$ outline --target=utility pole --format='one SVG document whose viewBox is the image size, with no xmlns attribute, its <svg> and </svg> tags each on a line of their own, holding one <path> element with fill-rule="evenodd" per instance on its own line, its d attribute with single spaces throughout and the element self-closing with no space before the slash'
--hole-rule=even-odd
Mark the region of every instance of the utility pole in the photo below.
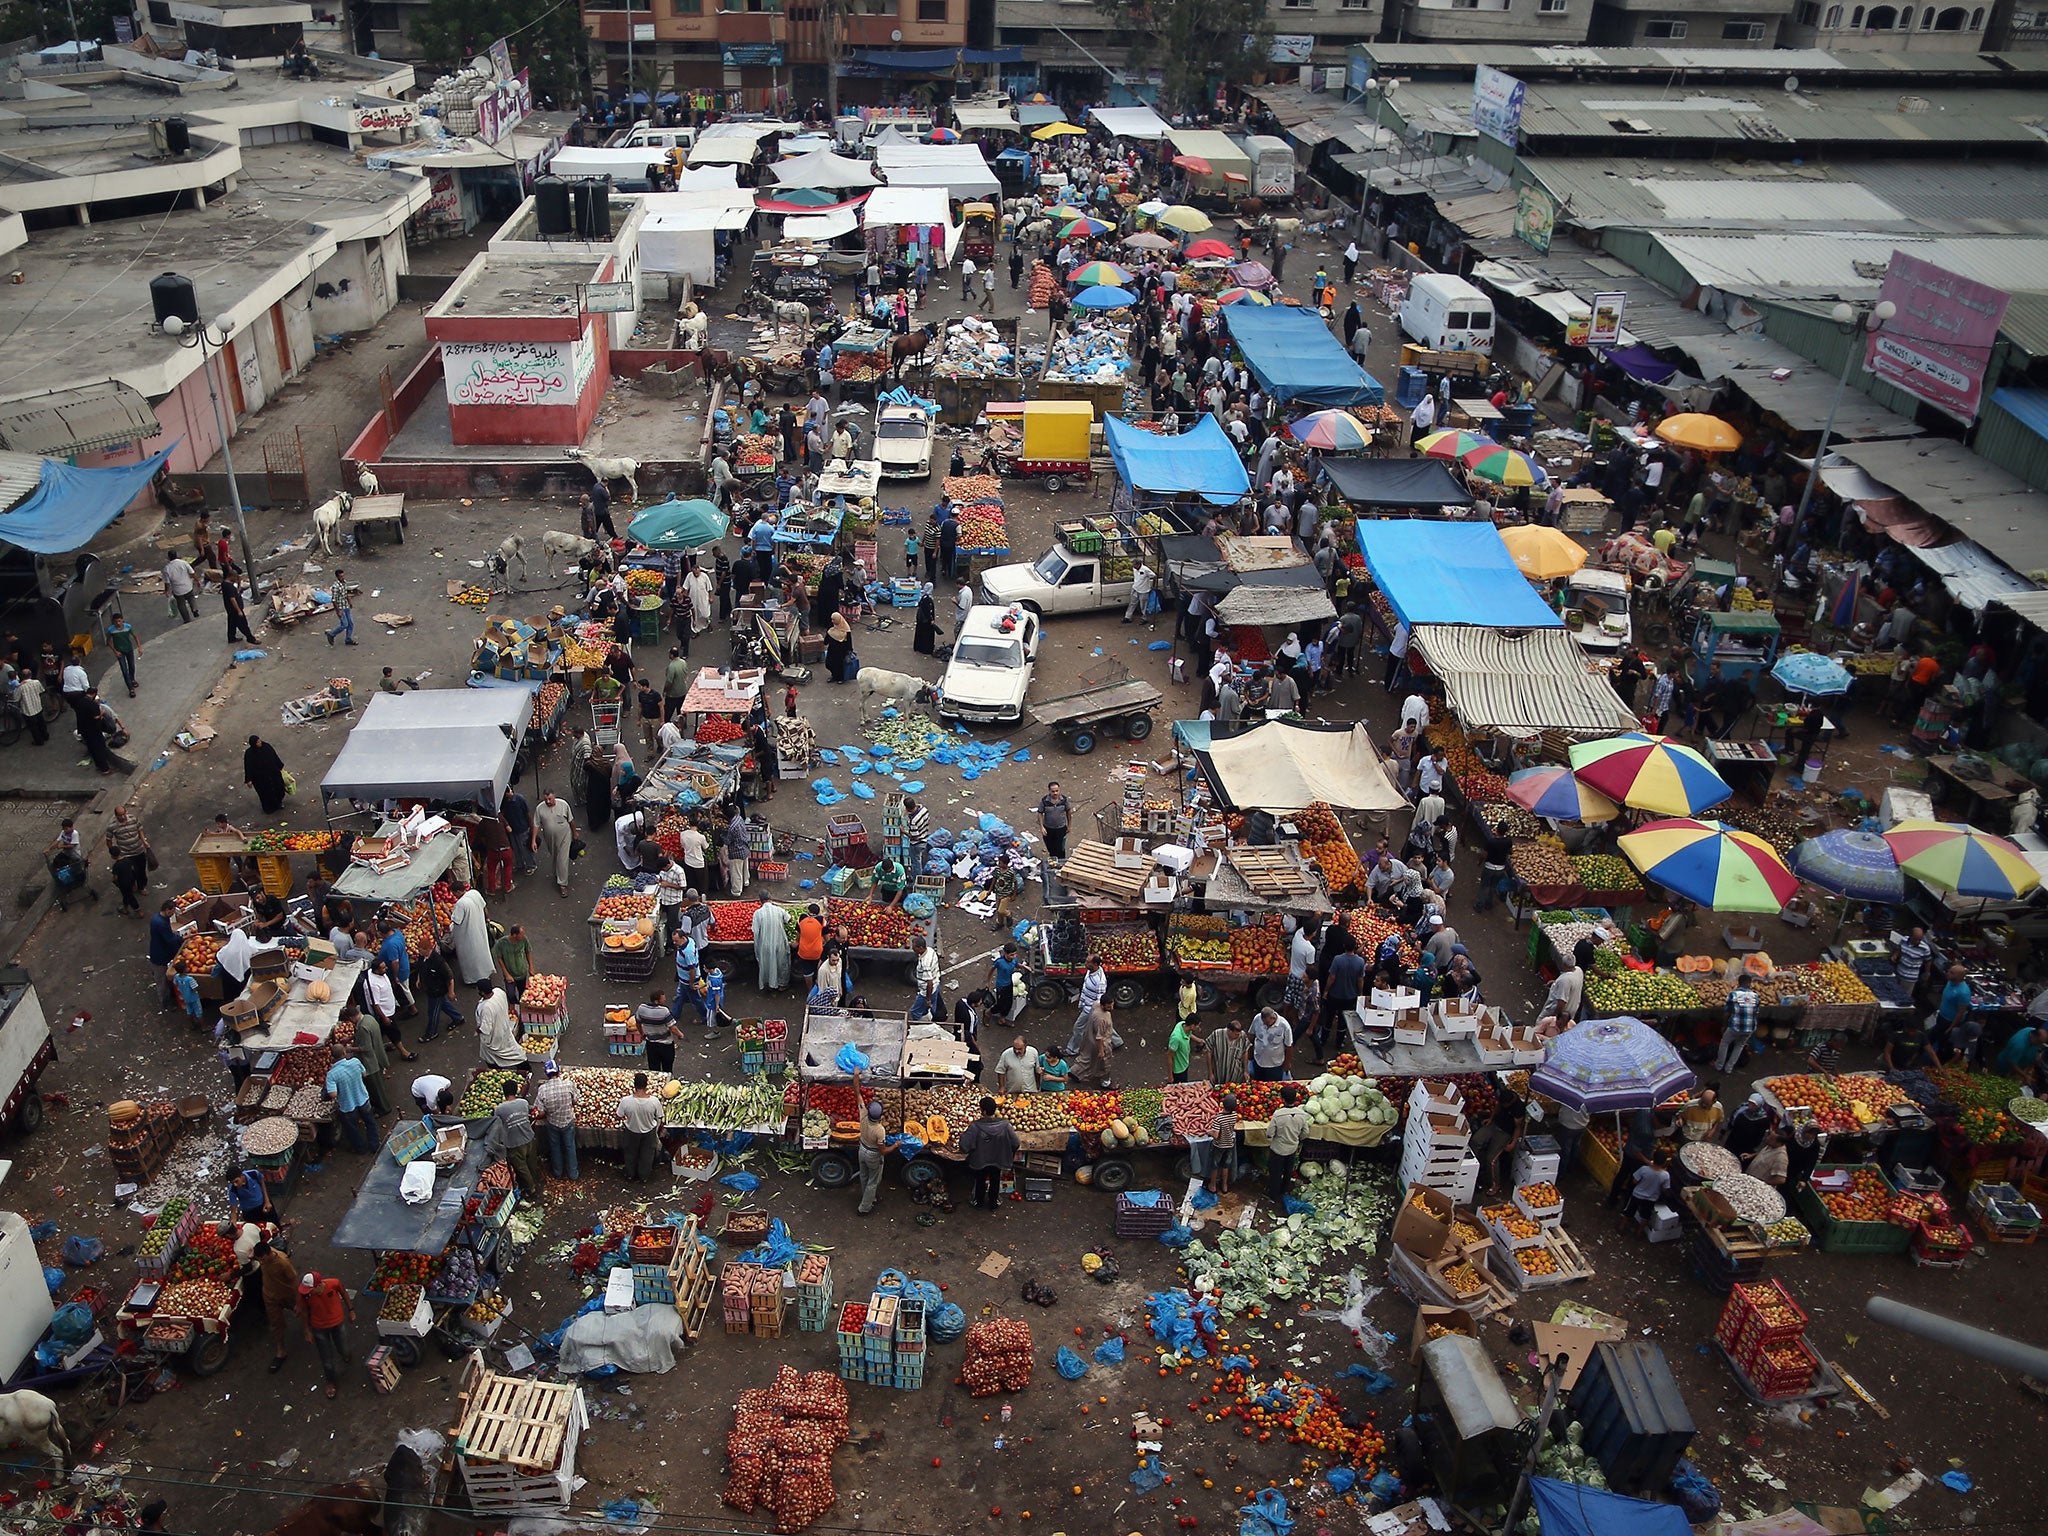
<svg viewBox="0 0 2048 1536">
<path fill-rule="evenodd" d="M 836 120 L 839 114 L 840 18 L 838 0 L 819 0 L 823 48 L 826 71 L 826 101 L 828 122 L 833 125 L 832 131 L 836 134 Z"/>
</svg>

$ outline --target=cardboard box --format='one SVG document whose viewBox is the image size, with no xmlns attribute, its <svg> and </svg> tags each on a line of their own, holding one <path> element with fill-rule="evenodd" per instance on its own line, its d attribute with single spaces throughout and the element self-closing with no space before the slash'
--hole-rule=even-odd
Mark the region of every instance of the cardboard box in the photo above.
<svg viewBox="0 0 2048 1536">
<path fill-rule="evenodd" d="M 307 941 L 302 963 L 321 969 L 331 969 L 336 965 L 338 957 L 330 941 L 325 939 L 315 938 Z"/>
<path fill-rule="evenodd" d="M 1465 1147 L 1470 1142 L 1470 1132 L 1462 1114 L 1432 1113 L 1410 1119 L 1410 1144 L 1422 1147 Z"/>
<path fill-rule="evenodd" d="M 1391 1235 L 1394 1245 L 1425 1262 L 1434 1259 L 1449 1247 L 1455 1206 L 1449 1198 L 1436 1190 L 1418 1186 L 1403 1203 L 1396 1218 Z"/>
<path fill-rule="evenodd" d="M 1132 836 L 1119 836 L 1113 845 L 1113 866 L 1122 869 L 1145 868 L 1151 866 L 1152 860 L 1143 838 Z"/>
<path fill-rule="evenodd" d="M 1177 885 L 1173 875 L 1160 871 L 1148 878 L 1142 892 L 1143 900 L 1149 904 L 1170 904 L 1176 895 Z"/>
<path fill-rule="evenodd" d="M 1422 1001 L 1420 993 L 1412 989 L 1403 988 L 1390 991 L 1376 987 L 1371 992 L 1371 1007 L 1396 1011 L 1421 1009 Z"/>
<path fill-rule="evenodd" d="M 1430 1336 L 1429 1330 L 1433 1326 L 1440 1326 L 1458 1334 L 1475 1338 L 1479 1337 L 1478 1323 L 1469 1311 L 1463 1308 L 1424 1304 L 1417 1309 L 1417 1316 L 1412 1335 L 1409 1359 L 1412 1364 L 1419 1361 L 1420 1350 Z"/>
<path fill-rule="evenodd" d="M 1408 1102 L 1411 1109 L 1423 1113 L 1464 1114 L 1463 1096 L 1454 1081 L 1418 1079 L 1411 1090 Z"/>
</svg>

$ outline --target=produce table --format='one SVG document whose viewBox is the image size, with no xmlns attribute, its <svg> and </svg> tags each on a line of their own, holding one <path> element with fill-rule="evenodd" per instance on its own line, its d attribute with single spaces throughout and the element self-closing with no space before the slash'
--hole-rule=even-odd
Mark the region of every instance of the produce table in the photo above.
<svg viewBox="0 0 2048 1536">
<path fill-rule="evenodd" d="M 773 536 L 774 544 L 802 550 L 830 550 L 836 541 L 845 513 L 844 505 L 792 502 L 784 511 Z"/>
<path fill-rule="evenodd" d="M 1433 1038 L 1424 1045 L 1394 1044 L 1376 1049 L 1365 1043 L 1359 1014 L 1352 1013 L 1345 1016 L 1350 1035 L 1350 1045 L 1369 1075 L 1373 1075 L 1376 1064 L 1384 1063 L 1384 1073 L 1391 1076 L 1440 1078 L 1492 1071 L 1497 1069 L 1482 1062 L 1474 1039 L 1465 1037 L 1442 1040 Z"/>
<path fill-rule="evenodd" d="M 191 847 L 199 889 L 209 894 L 223 894 L 237 888 L 234 876 L 235 859 L 253 858 L 263 888 L 281 901 L 289 896 L 295 884 L 289 857 L 295 853 L 318 855 L 335 847 L 340 837 L 331 831 L 295 832 L 283 828 L 262 830 L 246 836 L 209 831 L 201 833 Z"/>
<path fill-rule="evenodd" d="M 331 886 L 329 896 L 376 904 L 407 901 L 431 888 L 453 869 L 467 880 L 469 865 L 469 849 L 466 833 L 452 827 L 437 833 L 411 852 L 408 864 L 383 873 L 355 860 Z M 398 823 L 387 821 L 380 825 L 373 837 L 398 837 Z"/>
<path fill-rule="evenodd" d="M 719 714 L 747 714 L 765 687 L 766 673 L 760 668 L 724 671 L 706 666 L 692 675 L 689 689 L 677 713 L 684 715 Z"/>
<path fill-rule="evenodd" d="M 925 917 L 915 917 L 900 908 L 855 898 L 833 896 L 826 899 L 826 919 L 828 926 L 844 924 L 848 935 L 847 954 L 855 960 L 872 963 L 915 963 L 911 940 L 921 935 L 934 950 L 939 944 L 939 921 L 937 912 Z"/>
<path fill-rule="evenodd" d="M 335 1228 L 329 1243 L 342 1248 L 406 1252 L 438 1255 L 447 1249 L 463 1220 L 466 1198 L 487 1165 L 496 1160 L 484 1151 L 483 1122 L 468 1122 L 472 1131 L 461 1162 L 454 1168 L 436 1176 L 436 1199 L 408 1206 L 398 1195 L 405 1169 L 380 1146 L 358 1187 L 352 1204 Z"/>
<path fill-rule="evenodd" d="M 264 1052 L 323 1047 L 329 1043 L 340 1016 L 367 965 L 363 961 L 339 962 L 325 972 L 331 993 L 327 1002 L 306 1001 L 306 981 L 291 980 L 287 1001 L 267 1025 L 239 1035 L 240 1042 L 252 1059 Z"/>
<path fill-rule="evenodd" d="M 718 800 L 736 787 L 749 759 L 751 749 L 745 741 L 709 742 L 694 739 L 681 742 L 667 753 L 641 781 L 635 792 L 635 802 L 645 806 L 664 807 L 680 805 L 686 808 Z"/>
</svg>

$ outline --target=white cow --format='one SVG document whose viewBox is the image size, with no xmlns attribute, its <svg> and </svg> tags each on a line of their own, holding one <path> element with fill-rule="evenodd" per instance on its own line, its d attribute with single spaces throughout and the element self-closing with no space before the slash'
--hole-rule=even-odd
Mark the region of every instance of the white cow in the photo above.
<svg viewBox="0 0 2048 1536">
<path fill-rule="evenodd" d="M 938 690 L 931 684 L 916 676 L 883 669 L 863 666 L 856 677 L 862 721 L 866 720 L 870 703 L 875 702 L 884 707 L 907 709 L 920 705 L 934 705 L 939 699 Z"/>
<path fill-rule="evenodd" d="M 581 461 L 601 483 L 624 479 L 629 488 L 629 501 L 637 503 L 637 472 L 640 462 L 630 457 L 607 457 L 590 455 L 578 446 L 565 450 L 568 457 Z"/>
<path fill-rule="evenodd" d="M 348 493 L 338 492 L 313 510 L 317 542 L 322 552 L 330 554 L 338 552 L 341 544 L 341 524 L 350 516 L 354 497 Z"/>
<path fill-rule="evenodd" d="M 50 1398 L 33 1391 L 24 1390 L 0 1395 L 0 1444 L 23 1446 L 49 1454 L 60 1474 L 66 1469 L 71 1452 L 57 1406 Z"/>
</svg>

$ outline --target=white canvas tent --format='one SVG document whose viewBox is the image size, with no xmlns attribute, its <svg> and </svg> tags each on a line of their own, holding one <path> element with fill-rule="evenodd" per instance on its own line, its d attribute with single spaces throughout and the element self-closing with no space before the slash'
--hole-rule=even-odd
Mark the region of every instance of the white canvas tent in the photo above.
<svg viewBox="0 0 2048 1536">
<path fill-rule="evenodd" d="M 1125 107 L 1092 107 L 1088 115 L 1114 137 L 1154 142 L 1166 137 L 1172 132 L 1170 125 L 1154 110 L 1146 105 Z"/>
<path fill-rule="evenodd" d="M 920 226 L 938 225 L 944 229 L 943 259 L 949 265 L 959 242 L 961 230 L 953 220 L 945 189 L 934 187 L 887 187 L 878 188 L 867 200 L 862 209 L 864 223 L 870 231 L 907 225 Z"/>
<path fill-rule="evenodd" d="M 1010 107 L 967 102 L 954 104 L 952 111 L 956 125 L 961 131 L 1019 131 L 1020 123 L 1014 111 Z"/>
<path fill-rule="evenodd" d="M 760 122 L 722 122 L 711 124 L 700 131 L 687 157 L 689 165 L 712 164 L 740 164 L 752 162 L 758 152 L 761 140 L 771 135 L 795 133 L 799 125 L 774 121 Z"/>
<path fill-rule="evenodd" d="M 783 229 L 784 237 L 789 240 L 826 241 L 851 233 L 860 227 L 857 210 L 845 208 L 831 210 L 815 215 L 792 215 L 785 218 Z"/>
<path fill-rule="evenodd" d="M 1189 173 L 1190 186 L 1203 191 L 1220 192 L 1226 187 L 1225 174 L 1232 171 L 1244 179 L 1239 185 L 1248 184 L 1252 168 L 1250 159 L 1234 142 L 1221 132 L 1210 130 L 1171 130 L 1168 137 L 1175 155 L 1196 157 L 1209 164 L 1210 174 Z"/>
<path fill-rule="evenodd" d="M 658 147 L 646 146 L 631 148 L 565 146 L 556 152 L 548 164 L 546 173 L 565 178 L 610 176 L 620 183 L 644 184 L 647 166 L 665 162 L 669 152 Z M 736 172 L 730 167 L 716 167 L 706 170 L 685 170 L 678 179 L 678 187 L 736 186 Z M 496 155 L 489 163 L 505 164 L 504 156 Z"/>
<path fill-rule="evenodd" d="M 855 189 L 872 187 L 877 184 L 873 171 L 866 163 L 836 154 L 826 148 L 777 162 L 769 168 L 776 183 L 783 187 L 806 189 Z"/>
<path fill-rule="evenodd" d="M 501 804 L 531 710 L 535 685 L 459 688 L 374 695 L 321 784 L 322 797 L 379 800 L 397 797 L 456 802 L 490 799 L 491 805 Z"/>
<path fill-rule="evenodd" d="M 1271 721 L 1232 737 L 1213 736 L 1206 750 L 1197 750 L 1196 759 L 1225 808 L 1263 808 L 1276 813 L 1299 810 L 1318 800 L 1339 809 L 1390 811 L 1407 803 L 1388 777 L 1364 724 L 1348 727 L 1318 727 L 1282 721 Z"/>
<path fill-rule="evenodd" d="M 889 143 L 886 134 L 875 151 L 876 164 L 891 187 L 938 187 L 957 200 L 1000 195 L 1001 187 L 977 144 L 943 144 Z"/>
<path fill-rule="evenodd" d="M 642 222 L 639 239 L 640 269 L 649 274 L 689 274 L 695 283 L 709 286 L 716 278 L 716 235 L 719 230 L 734 231 L 744 229 L 754 213 L 751 200 L 739 205 L 714 205 L 650 212 Z"/>
</svg>

